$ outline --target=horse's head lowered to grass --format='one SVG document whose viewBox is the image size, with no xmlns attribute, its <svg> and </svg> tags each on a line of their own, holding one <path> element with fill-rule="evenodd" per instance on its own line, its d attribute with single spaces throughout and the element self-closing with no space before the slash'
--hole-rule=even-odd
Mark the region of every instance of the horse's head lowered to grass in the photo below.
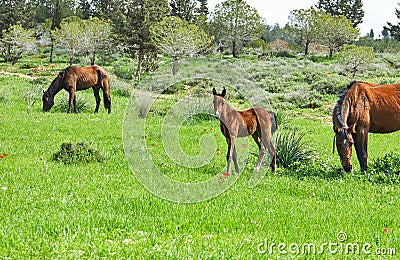
<svg viewBox="0 0 400 260">
<path fill-rule="evenodd" d="M 343 169 L 347 172 L 352 171 L 352 166 L 350 161 L 352 154 L 352 147 L 354 144 L 361 170 L 367 171 L 368 145 L 368 133 L 390 133 L 400 130 L 400 84 L 380 85 L 356 81 L 351 83 L 347 88 L 340 92 L 338 101 L 332 112 L 333 129 L 335 133 L 336 145 Z"/>
<path fill-rule="evenodd" d="M 350 160 L 352 155 L 352 146 L 354 142 L 352 135 L 355 131 L 355 125 L 350 126 L 352 127 L 343 127 L 339 128 L 336 126 L 334 126 L 335 136 L 335 141 L 336 141 L 334 145 L 336 145 L 343 169 L 347 172 L 351 171 L 352 169 L 352 165 Z"/>
<path fill-rule="evenodd" d="M 54 104 L 54 97 L 56 93 L 53 92 L 56 90 L 61 90 L 62 88 L 63 79 L 64 75 L 64 71 L 63 69 L 52 82 L 49 87 L 48 90 L 44 90 L 43 93 L 42 99 L 43 103 L 43 111 L 47 112 L 48 111 L 51 109 Z"/>
</svg>

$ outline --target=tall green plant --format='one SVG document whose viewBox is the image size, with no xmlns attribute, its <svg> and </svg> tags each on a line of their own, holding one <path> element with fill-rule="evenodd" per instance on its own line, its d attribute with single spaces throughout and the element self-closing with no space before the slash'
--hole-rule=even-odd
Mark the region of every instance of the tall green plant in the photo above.
<svg viewBox="0 0 400 260">
<path fill-rule="evenodd" d="M 277 165 L 278 165 L 284 168 L 289 168 L 296 163 L 300 162 L 305 163 L 309 162 L 312 158 L 314 151 L 310 149 L 308 145 L 304 139 L 305 133 L 300 133 L 295 130 L 284 130 L 278 131 L 275 135 L 275 146 L 277 153 Z"/>
</svg>

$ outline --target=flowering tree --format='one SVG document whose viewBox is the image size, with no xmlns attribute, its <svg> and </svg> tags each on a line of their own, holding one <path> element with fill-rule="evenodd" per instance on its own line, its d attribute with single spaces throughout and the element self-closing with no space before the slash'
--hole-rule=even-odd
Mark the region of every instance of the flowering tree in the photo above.
<svg viewBox="0 0 400 260">
<path fill-rule="evenodd" d="M 11 62 L 14 64 L 21 58 L 23 53 L 29 52 L 36 49 L 36 41 L 33 36 L 34 32 L 32 30 L 28 30 L 24 29 L 21 25 L 14 25 L 5 30 L 2 31 L 3 36 L 1 39 L 1 55 L 4 59 L 5 62 Z"/>
<path fill-rule="evenodd" d="M 374 52 L 372 47 L 361 46 L 351 45 L 345 45 L 340 49 L 339 56 L 340 54 L 339 63 L 342 65 L 346 72 L 350 72 L 353 80 L 355 77 L 357 72 L 371 63 L 375 57 Z"/>
<path fill-rule="evenodd" d="M 80 54 L 90 55 L 91 64 L 94 65 L 96 52 L 110 44 L 112 25 L 110 21 L 106 20 L 101 20 L 97 18 L 90 18 L 87 20 L 82 20 L 77 17 L 71 18 L 70 16 L 69 20 L 65 21 L 60 24 L 60 29 L 56 29 L 52 31 L 52 37 L 57 45 L 67 50 L 70 60 L 71 66 L 76 55 Z"/>
<path fill-rule="evenodd" d="M 178 60 L 184 57 L 192 56 L 198 53 L 200 53 L 208 49 L 211 44 L 211 40 L 204 31 L 200 29 L 195 24 L 190 24 L 186 21 L 179 18 L 179 17 L 169 16 L 171 17 L 166 17 L 161 21 L 150 27 L 151 38 L 158 49 L 167 54 L 172 56 L 173 60 L 173 76 L 177 73 Z"/>
</svg>

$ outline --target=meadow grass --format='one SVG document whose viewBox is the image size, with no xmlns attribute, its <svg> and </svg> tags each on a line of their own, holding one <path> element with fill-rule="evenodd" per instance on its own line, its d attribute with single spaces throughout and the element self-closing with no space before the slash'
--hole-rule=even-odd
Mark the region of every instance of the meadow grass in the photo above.
<svg viewBox="0 0 400 260">
<path fill-rule="evenodd" d="M 400 248 L 399 231 L 400 214 L 398 205 L 400 190 L 398 185 L 374 184 L 347 173 L 334 178 L 308 176 L 300 179 L 287 174 L 272 174 L 265 159 L 261 169 L 266 175 L 258 186 L 250 188 L 249 184 L 256 160 L 257 149 L 252 140 L 243 141 L 249 150 L 245 169 L 234 185 L 221 195 L 210 200 L 191 204 L 170 202 L 152 194 L 136 180 L 134 166 L 132 171 L 126 160 L 123 147 L 122 124 L 129 97 L 113 95 L 113 111 L 109 116 L 102 107 L 98 114 L 93 114 L 95 103 L 92 91 L 77 92 L 87 103 L 87 108 L 77 114 L 67 114 L 59 108 L 46 113 L 41 112 L 40 96 L 28 111 L 22 92 L 33 88 L 32 80 L 18 76 L 0 75 L 0 93 L 7 93 L 0 101 L 0 154 L 8 153 L 0 162 L 0 258 L 147 258 L 162 259 L 191 258 L 232 259 L 255 258 L 289 258 L 296 257 L 301 259 L 338 258 L 373 259 L 376 249 Z M 198 140 L 205 134 L 215 137 L 217 149 L 210 164 L 189 171 L 169 160 L 162 146 L 160 127 L 164 114 L 153 113 L 146 120 L 146 146 L 153 157 L 153 162 L 167 175 L 179 181 L 197 182 L 219 174 L 219 170 L 225 166 L 226 143 L 219 130 L 219 122 L 215 119 L 186 121 L 181 125 L 179 142 L 184 152 L 194 155 L 201 150 Z M 322 110 L 299 109 L 287 111 L 287 125 L 300 129 L 305 135 L 305 139 L 316 152 L 315 158 L 323 161 L 340 168 L 338 157 L 331 154 L 333 134 L 328 111 Z M 63 142 L 85 142 L 105 156 L 105 161 L 101 163 L 66 165 L 50 160 Z M 341 231 L 348 236 L 342 243 L 357 243 L 361 247 L 367 243 L 371 246 L 369 255 L 363 252 L 346 254 L 345 250 L 332 254 L 326 246 L 322 254 L 296 252 L 295 247 L 289 250 L 289 245 L 316 244 L 318 253 L 325 243 L 337 243 Z M 387 135 L 370 135 L 369 155 L 372 159 L 396 149 L 399 133 Z M 54 102 L 59 103 L 67 96 L 60 93 Z M 278 244 L 286 245 L 283 251 L 278 249 Z M 272 250 L 263 250 L 275 244 Z M 359 167 L 354 157 L 353 164 Z"/>
</svg>

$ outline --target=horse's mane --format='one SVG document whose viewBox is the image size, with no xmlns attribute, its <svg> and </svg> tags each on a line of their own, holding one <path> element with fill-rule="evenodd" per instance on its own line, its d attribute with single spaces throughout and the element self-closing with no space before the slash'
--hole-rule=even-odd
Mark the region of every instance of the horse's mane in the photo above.
<svg viewBox="0 0 400 260">
<path fill-rule="evenodd" d="M 332 116 L 336 117 L 337 121 L 343 126 L 343 121 L 341 112 L 341 108 L 345 99 L 345 97 L 348 92 L 356 83 L 360 83 L 360 81 L 351 81 L 348 86 L 340 91 L 338 95 L 338 100 L 333 111 L 334 111 L 334 115 Z"/>
</svg>

